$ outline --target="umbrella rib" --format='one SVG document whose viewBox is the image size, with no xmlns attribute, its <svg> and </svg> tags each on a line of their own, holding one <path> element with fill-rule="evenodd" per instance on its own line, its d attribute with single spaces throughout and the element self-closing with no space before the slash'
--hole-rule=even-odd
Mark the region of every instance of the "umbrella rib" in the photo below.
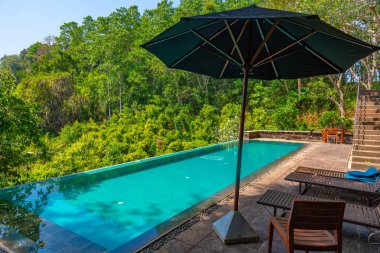
<svg viewBox="0 0 380 253">
<path fill-rule="evenodd" d="M 233 57 L 227 53 L 214 44 L 209 40 L 194 30 L 192 29 L 191 31 L 197 36 L 205 42 L 211 46 L 220 53 L 224 55 L 227 58 L 233 63 L 234 63 L 240 67 L 242 66 L 242 63 L 240 63 Z"/>
<path fill-rule="evenodd" d="M 147 47 L 163 42 L 169 40 L 183 35 L 191 32 L 192 31 L 188 30 L 181 33 L 166 37 L 156 41 L 154 41 L 150 43 L 145 45 Z M 221 20 L 216 20 L 218 21 L 211 22 L 200 26 L 192 29 L 195 29 L 193 30 L 201 29 L 208 26 L 215 24 L 219 22 L 221 22 Z"/>
<path fill-rule="evenodd" d="M 280 19 L 276 19 L 276 20 L 273 24 L 272 22 L 272 26 L 259 46 L 251 59 L 249 63 L 249 65 L 250 69 L 253 65 L 253 64 L 259 55 L 264 46 L 269 39 L 273 33 L 275 29 L 279 24 L 281 20 Z"/>
<path fill-rule="evenodd" d="M 315 30 L 309 32 L 304 35 L 298 39 L 296 40 L 292 43 L 276 52 L 271 55 L 270 55 L 254 65 L 253 67 L 255 67 L 268 60 L 288 49 L 296 44 L 297 44 L 313 35 L 317 32 L 316 28 Z"/>
<path fill-rule="evenodd" d="M 287 53 L 276 57 L 274 57 L 265 61 L 255 65 L 255 67 L 258 67 L 266 64 L 273 61 L 286 57 L 302 50 L 303 50 L 303 48 L 299 48 Z"/>
<path fill-rule="evenodd" d="M 328 65 L 336 71 L 340 72 L 344 72 L 343 71 L 340 67 L 337 66 L 325 57 L 321 55 L 307 45 L 303 42 L 297 42 L 302 46 L 308 51 L 318 58 L 326 64 Z M 278 26 L 278 29 L 284 34 L 291 39 L 296 41 L 296 37 L 291 33 L 284 28 L 280 26 Z M 267 19 L 267 21 L 271 23 L 271 21 Z"/>
<path fill-rule="evenodd" d="M 205 48 L 203 49 L 210 53 L 216 56 L 221 58 L 226 61 L 230 62 L 230 60 L 223 55 L 219 54 L 218 53 L 211 50 L 207 48 Z M 236 64 L 237 63 L 232 62 L 232 63 Z M 240 65 L 239 66 L 240 68 Z"/>
<path fill-rule="evenodd" d="M 270 61 L 273 68 L 275 74 L 278 79 L 279 77 L 279 75 L 277 69 L 275 65 L 274 60 L 271 59 Z M 264 40 L 264 35 L 262 31 L 261 24 L 260 26 L 259 20 L 256 19 L 256 23 L 260 33 L 262 39 Z M 266 42 L 265 43 L 265 47 L 268 54 L 270 55 L 271 53 L 268 46 Z"/>
<path fill-rule="evenodd" d="M 367 44 L 357 42 L 350 39 L 341 37 L 336 35 L 333 35 L 329 33 L 323 31 L 319 31 L 319 32 L 328 36 L 343 40 L 360 46 L 365 47 L 369 49 L 373 49 L 374 47 L 371 45 L 365 45 Z M 313 29 L 313 28 L 307 25 L 302 24 L 297 22 L 286 19 L 284 19 L 288 22 L 297 25 L 302 26 L 309 29 Z"/>
<path fill-rule="evenodd" d="M 183 56 L 173 63 L 169 65 L 172 68 L 187 58 L 191 55 L 196 51 L 206 44 L 206 42 L 202 42 L 198 44 L 198 45 Z M 209 39 L 212 40 L 223 32 L 228 28 L 224 27 L 216 33 Z M 236 19 L 231 25 L 231 26 L 235 24 L 237 21 Z M 191 32 L 190 29 L 189 32 Z"/>
<path fill-rule="evenodd" d="M 234 45 L 234 49 L 235 47 L 243 64 L 245 64 L 245 61 L 242 54 L 238 44 L 236 40 L 229 24 L 227 20 L 224 20 L 226 26 L 232 41 L 233 41 Z"/>
<path fill-rule="evenodd" d="M 237 43 L 239 42 L 243 34 L 248 23 L 248 20 L 246 20 L 243 27 L 242 28 L 239 34 L 237 39 Z M 222 77 L 228 65 L 229 61 L 226 61 L 225 65 L 224 65 L 222 70 L 219 76 L 219 78 L 223 78 Z M 234 53 L 235 49 L 235 45 L 234 45 L 230 53 L 232 55 Z"/>
</svg>

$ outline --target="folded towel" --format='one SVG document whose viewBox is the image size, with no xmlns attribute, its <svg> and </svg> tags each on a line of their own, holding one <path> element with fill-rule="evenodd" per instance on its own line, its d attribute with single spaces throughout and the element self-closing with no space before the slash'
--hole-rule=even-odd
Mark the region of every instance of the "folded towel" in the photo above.
<svg viewBox="0 0 380 253">
<path fill-rule="evenodd" d="M 371 178 L 376 177 L 380 175 L 379 171 L 375 168 L 373 167 L 371 167 L 367 169 L 368 170 L 364 172 L 362 171 L 349 171 L 345 174 L 355 177 L 366 178 Z"/>
<path fill-rule="evenodd" d="M 346 179 L 354 180 L 356 181 L 360 181 L 366 183 L 372 184 L 376 183 L 376 182 L 380 177 L 380 175 L 378 175 L 371 177 L 360 177 L 351 175 L 347 173 L 346 172 L 345 178 L 346 176 Z"/>
</svg>

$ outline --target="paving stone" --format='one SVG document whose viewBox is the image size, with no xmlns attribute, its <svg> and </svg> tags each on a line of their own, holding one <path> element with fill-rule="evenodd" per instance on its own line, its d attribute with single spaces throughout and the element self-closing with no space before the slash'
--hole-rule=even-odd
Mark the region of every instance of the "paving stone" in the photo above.
<svg viewBox="0 0 380 253">
<path fill-rule="evenodd" d="M 213 232 L 212 222 L 209 220 L 204 220 L 201 222 L 199 222 L 191 227 L 191 229 L 197 231 L 198 233 L 207 235 Z"/>
<path fill-rule="evenodd" d="M 223 244 L 219 237 L 214 233 L 212 233 L 207 237 L 200 242 L 198 246 L 199 247 L 206 250 L 213 252 L 233 253 L 246 252 L 247 252 L 246 247 L 243 246 L 243 244 L 237 244 L 227 245 Z"/>
<path fill-rule="evenodd" d="M 196 245 L 210 233 L 204 233 L 204 230 L 202 229 L 196 229 L 190 228 L 179 235 L 176 239 L 183 241 L 191 245 Z M 211 234 L 211 231 L 210 232 Z"/>
<path fill-rule="evenodd" d="M 199 247 L 194 247 L 196 248 L 193 248 L 186 253 L 213 253 L 212 251 L 204 249 Z"/>
<path fill-rule="evenodd" d="M 185 252 L 189 250 L 193 247 L 192 245 L 187 243 L 180 240 L 175 239 L 173 240 L 172 240 L 163 246 L 160 250 L 163 253 L 174 253 Z"/>
</svg>

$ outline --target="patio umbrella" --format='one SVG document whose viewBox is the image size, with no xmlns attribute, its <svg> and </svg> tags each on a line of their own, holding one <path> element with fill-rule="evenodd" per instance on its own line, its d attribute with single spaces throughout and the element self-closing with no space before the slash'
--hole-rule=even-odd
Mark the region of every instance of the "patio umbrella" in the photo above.
<svg viewBox="0 0 380 253">
<path fill-rule="evenodd" d="M 214 228 L 222 240 L 226 243 L 231 243 L 258 240 L 258 237 L 238 211 L 238 206 L 243 138 L 248 78 L 265 80 L 280 79 L 292 79 L 331 74 L 343 73 L 358 60 L 369 55 L 379 48 L 349 35 L 331 26 L 319 19 L 317 15 L 305 14 L 250 6 L 234 10 L 184 18 L 142 46 L 162 60 L 170 68 L 181 69 L 218 78 L 243 78 L 242 98 L 235 187 L 234 209 L 214 223 Z"/>
</svg>

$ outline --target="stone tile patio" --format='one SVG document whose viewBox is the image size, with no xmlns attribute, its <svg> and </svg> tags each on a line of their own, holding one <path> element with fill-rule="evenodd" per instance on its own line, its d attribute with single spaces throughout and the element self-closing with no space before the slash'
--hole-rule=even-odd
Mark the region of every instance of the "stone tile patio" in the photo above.
<svg viewBox="0 0 380 253">
<path fill-rule="evenodd" d="M 256 243 L 251 243 L 231 245 L 224 245 L 213 230 L 212 223 L 220 217 L 232 209 L 233 203 L 233 198 L 227 198 L 219 203 L 220 207 L 210 214 L 206 216 L 202 216 L 198 222 L 165 244 L 155 252 L 159 253 L 170 253 L 189 252 L 193 253 L 212 252 L 266 252 L 266 245 L 268 225 L 268 219 L 272 210 L 256 204 L 256 199 L 268 189 L 275 189 L 297 193 L 297 188 L 289 182 L 282 179 L 300 165 L 343 171 L 347 168 L 349 154 L 351 149 L 351 145 L 332 144 L 317 142 L 309 144 L 306 148 L 296 154 L 278 165 L 270 172 L 241 189 L 240 211 L 258 233 L 260 237 L 260 241 Z M 343 244 L 344 242 L 343 252 L 377 252 L 380 246 L 367 244 L 367 237 L 373 231 L 367 228 L 350 224 L 344 224 L 343 229 Z M 274 247 L 273 252 L 287 252 L 276 235 L 274 242 Z M 319 189 L 313 190 L 313 188 L 306 194 L 325 194 Z"/>
</svg>

